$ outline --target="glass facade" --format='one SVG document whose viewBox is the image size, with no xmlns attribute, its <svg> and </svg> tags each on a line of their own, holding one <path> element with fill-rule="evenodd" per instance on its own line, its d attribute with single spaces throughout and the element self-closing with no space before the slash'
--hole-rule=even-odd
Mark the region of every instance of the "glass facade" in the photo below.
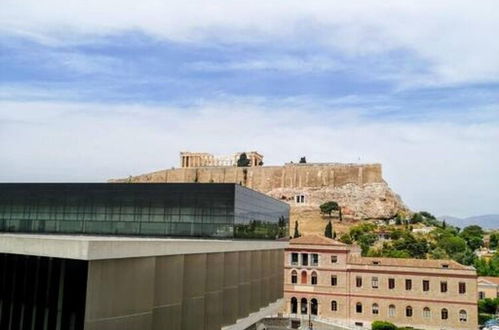
<svg viewBox="0 0 499 330">
<path fill-rule="evenodd" d="M 83 183 L 19 184 L 0 184 L 0 232 L 87 234 L 157 236 L 265 239 L 276 239 L 288 236 L 289 205 L 260 193 L 235 184 L 193 183 L 164 184 L 160 183 L 133 184 L 119 183 Z"/>
</svg>

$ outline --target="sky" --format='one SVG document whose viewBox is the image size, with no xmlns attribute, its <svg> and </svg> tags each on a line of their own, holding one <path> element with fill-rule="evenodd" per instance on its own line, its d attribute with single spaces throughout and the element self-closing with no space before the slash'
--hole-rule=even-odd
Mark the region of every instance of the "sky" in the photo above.
<svg viewBox="0 0 499 330">
<path fill-rule="evenodd" d="M 85 0 L 0 0 L 0 182 L 97 182 L 178 166 L 178 151 L 202 151 L 225 156 L 237 151 L 256 150 L 263 154 L 265 165 L 279 165 L 305 156 L 309 162 L 382 163 L 385 180 L 411 209 L 461 217 L 499 212 L 499 1 L 432 1 L 251 1 Z"/>
</svg>

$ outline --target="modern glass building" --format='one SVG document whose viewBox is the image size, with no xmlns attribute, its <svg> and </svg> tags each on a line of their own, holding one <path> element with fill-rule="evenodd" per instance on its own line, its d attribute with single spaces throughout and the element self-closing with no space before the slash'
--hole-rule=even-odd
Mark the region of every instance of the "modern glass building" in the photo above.
<svg viewBox="0 0 499 330">
<path fill-rule="evenodd" d="M 285 203 L 237 184 L 193 183 L 164 184 L 160 183 L 133 184 L 121 183 L 27 183 L 14 183 L 12 184 L 0 184 L 0 232 L 31 233 L 50 233 L 73 234 L 182 237 L 237 238 L 274 240 L 288 235 L 289 206 Z"/>
</svg>

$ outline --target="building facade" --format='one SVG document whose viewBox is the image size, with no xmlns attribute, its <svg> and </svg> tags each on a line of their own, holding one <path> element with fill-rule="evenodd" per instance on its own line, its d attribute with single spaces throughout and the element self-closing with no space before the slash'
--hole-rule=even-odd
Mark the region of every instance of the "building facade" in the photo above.
<svg viewBox="0 0 499 330">
<path fill-rule="evenodd" d="M 375 320 L 389 321 L 399 326 L 408 326 L 424 329 L 476 329 L 478 324 L 477 315 L 477 280 L 476 271 L 471 267 L 464 266 L 450 260 L 429 260 L 361 257 L 359 249 L 327 238 L 313 235 L 290 240 L 290 245 L 285 252 L 285 288 L 286 312 L 293 319 L 305 322 L 309 319 L 330 320 L 351 326 L 368 327 Z"/>
<path fill-rule="evenodd" d="M 102 183 L 80 184 L 71 183 L 49 184 L 0 184 L 0 232 L 49 233 L 108 235 L 230 238 L 274 239 L 288 236 L 289 205 L 283 202 L 236 184 L 202 184 L 188 183 L 166 184 L 110 184 Z"/>
<path fill-rule="evenodd" d="M 497 277 L 481 276 L 483 277 L 478 277 L 478 299 L 482 299 L 491 298 L 493 299 L 499 297 L 499 278 Z"/>
<path fill-rule="evenodd" d="M 286 204 L 245 188 L 234 185 L 188 184 L 173 185 L 99 184 L 1 184 L 0 189 L 1 221 L 0 234 L 0 329 L 112 330 L 215 329 L 243 329 L 282 308 L 284 248 L 289 244 L 279 239 L 279 227 L 286 228 L 290 210 Z M 187 225 L 181 232 L 167 231 L 174 223 Z M 169 221 L 173 215 L 178 216 L 177 221 Z"/>
</svg>

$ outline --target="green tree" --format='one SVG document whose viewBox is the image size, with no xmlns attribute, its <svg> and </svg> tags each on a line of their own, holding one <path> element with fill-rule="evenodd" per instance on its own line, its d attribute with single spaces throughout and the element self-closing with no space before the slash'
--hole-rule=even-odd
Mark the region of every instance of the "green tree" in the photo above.
<svg viewBox="0 0 499 330">
<path fill-rule="evenodd" d="M 293 238 L 297 238 L 301 236 L 299 232 L 298 225 L 298 221 L 296 221 L 295 224 L 295 226 Z"/>
<path fill-rule="evenodd" d="M 419 223 L 424 221 L 423 216 L 419 213 L 414 213 L 410 220 L 411 225 L 412 224 L 414 224 Z"/>
<path fill-rule="evenodd" d="M 347 244 L 352 244 L 353 242 L 353 241 L 349 234 L 345 233 L 346 234 L 341 235 L 339 240 L 344 243 Z"/>
<path fill-rule="evenodd" d="M 493 233 L 490 235 L 489 244 L 489 248 L 495 250 L 497 248 L 499 240 L 498 233 Z"/>
<path fill-rule="evenodd" d="M 374 321 L 373 323 L 372 321 L 371 328 L 373 330 L 395 330 L 399 329 L 392 323 L 385 321 Z"/>
<path fill-rule="evenodd" d="M 430 255 L 431 259 L 449 259 L 449 257 L 447 253 L 443 248 L 439 247 L 437 247 L 430 252 Z"/>
<path fill-rule="evenodd" d="M 368 222 L 365 222 L 358 225 L 351 227 L 349 232 L 350 236 L 354 241 L 358 241 L 360 236 L 365 233 L 370 232 L 372 232 L 375 228 L 376 230 L 376 225 L 373 224 Z"/>
<path fill-rule="evenodd" d="M 320 209 L 321 213 L 326 214 L 328 214 L 330 218 L 333 211 L 337 211 L 339 210 L 339 206 L 337 202 L 333 201 L 329 201 L 320 205 Z"/>
<path fill-rule="evenodd" d="M 248 167 L 250 164 L 250 158 L 249 160 L 245 152 L 241 153 L 238 160 L 237 161 L 237 166 L 240 167 Z"/>
<path fill-rule="evenodd" d="M 471 250 L 474 251 L 482 246 L 483 246 L 483 234 L 484 234 L 483 230 L 480 226 L 476 225 L 471 225 L 466 227 L 460 232 L 459 236 L 464 239 Z"/>
<path fill-rule="evenodd" d="M 364 233 L 358 238 L 357 242 L 360 244 L 362 256 L 366 256 L 370 248 L 377 240 L 377 235 L 376 235 L 372 233 Z"/>
<path fill-rule="evenodd" d="M 466 248 L 466 241 L 460 237 L 456 236 L 443 236 L 437 243 L 437 245 L 446 251 L 449 256 L 452 256 L 457 253 L 464 251 Z"/>
<path fill-rule="evenodd" d="M 332 238 L 333 238 L 332 224 L 331 221 L 329 221 L 325 228 L 325 234 L 324 232 L 325 237 Z"/>
<path fill-rule="evenodd" d="M 495 314 L 498 309 L 499 305 L 499 298 L 486 298 L 482 300 L 479 300 L 478 304 L 478 308 L 480 313 Z"/>
</svg>

